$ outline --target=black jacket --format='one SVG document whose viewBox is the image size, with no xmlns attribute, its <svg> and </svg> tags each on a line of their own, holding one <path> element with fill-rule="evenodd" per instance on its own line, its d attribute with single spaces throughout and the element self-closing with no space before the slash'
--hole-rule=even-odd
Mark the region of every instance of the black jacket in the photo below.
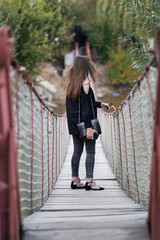
<svg viewBox="0 0 160 240">
<path fill-rule="evenodd" d="M 80 100 L 80 122 L 85 122 L 85 127 L 87 128 L 92 127 L 91 122 L 92 119 L 94 119 L 91 103 L 90 96 L 91 95 L 93 106 L 96 119 L 97 117 L 97 107 L 100 108 L 101 108 L 101 102 L 95 101 L 95 99 L 93 91 L 91 87 L 90 86 L 88 94 L 86 94 L 83 88 L 84 87 L 81 87 Z M 79 131 L 77 126 L 79 113 L 79 100 L 73 101 L 67 97 L 66 98 L 66 104 L 67 120 L 68 124 L 69 134 L 75 135 L 79 135 Z"/>
</svg>

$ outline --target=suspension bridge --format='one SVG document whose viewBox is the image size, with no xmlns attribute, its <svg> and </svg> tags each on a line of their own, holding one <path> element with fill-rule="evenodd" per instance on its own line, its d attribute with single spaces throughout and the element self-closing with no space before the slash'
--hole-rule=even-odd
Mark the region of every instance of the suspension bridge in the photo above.
<svg viewBox="0 0 160 240">
<path fill-rule="evenodd" d="M 68 133 L 66 117 L 65 113 L 60 115 L 50 110 L 39 96 L 32 83 L 28 81 L 25 69 L 19 66 L 16 61 L 12 59 L 11 52 L 12 47 L 9 42 L 12 33 L 8 27 L 2 27 L 0 31 L 0 157 L 0 240 L 13 239 L 23 239 L 27 240 L 38 239 L 95 239 L 113 239 L 120 240 L 145 239 L 160 240 L 160 231 L 159 227 L 160 219 L 160 154 L 159 150 L 160 128 L 159 103 L 160 83 L 160 32 L 158 32 L 158 39 L 156 49 L 152 50 L 153 58 L 127 97 L 115 112 L 109 114 L 99 109 L 98 116 L 103 132 L 97 143 L 96 152 L 95 181 L 106 188 L 101 192 L 70 189 L 71 176 L 70 161 L 73 149 L 73 143 Z M 84 164 L 85 158 L 85 152 L 82 157 L 80 169 L 81 179 L 85 180 Z"/>
</svg>

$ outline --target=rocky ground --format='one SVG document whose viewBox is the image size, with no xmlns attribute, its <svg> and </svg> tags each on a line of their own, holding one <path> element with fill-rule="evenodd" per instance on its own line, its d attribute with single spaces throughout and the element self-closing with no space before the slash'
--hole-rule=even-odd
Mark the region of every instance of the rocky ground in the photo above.
<svg viewBox="0 0 160 240">
<path fill-rule="evenodd" d="M 36 75 L 36 80 L 35 87 L 43 99 L 45 103 L 55 110 L 58 113 L 63 113 L 65 110 L 65 97 L 64 84 L 64 80 L 58 73 L 57 69 L 53 66 L 51 62 L 47 62 L 45 63 L 44 63 L 41 69 L 41 74 L 37 76 Z M 46 88 L 41 86 L 40 87 L 40 82 L 43 82 L 46 81 L 50 83 L 53 87 L 55 90 L 54 92 L 49 90 L 50 89 L 45 89 L 45 91 L 42 91 L 42 88 Z"/>
<path fill-rule="evenodd" d="M 103 98 L 104 96 L 112 94 L 113 90 L 111 86 L 109 85 L 107 73 L 107 67 L 104 65 L 98 65 L 97 68 L 97 75 L 95 85 L 96 94 L 98 98 Z"/>
</svg>

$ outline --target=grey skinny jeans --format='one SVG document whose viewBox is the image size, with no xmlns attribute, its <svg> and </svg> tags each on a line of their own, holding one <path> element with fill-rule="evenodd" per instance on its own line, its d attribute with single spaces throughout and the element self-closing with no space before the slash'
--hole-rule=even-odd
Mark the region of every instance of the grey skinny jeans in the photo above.
<svg viewBox="0 0 160 240">
<path fill-rule="evenodd" d="M 81 155 L 83 151 L 84 144 L 85 144 L 86 152 L 86 159 L 85 163 L 86 171 L 86 178 L 93 178 L 94 165 L 95 161 L 95 146 L 96 140 L 84 139 L 80 139 L 79 136 L 75 135 L 72 135 L 73 139 L 74 146 L 74 150 L 71 162 L 72 173 L 72 177 L 78 177 L 79 175 L 79 166 Z"/>
</svg>

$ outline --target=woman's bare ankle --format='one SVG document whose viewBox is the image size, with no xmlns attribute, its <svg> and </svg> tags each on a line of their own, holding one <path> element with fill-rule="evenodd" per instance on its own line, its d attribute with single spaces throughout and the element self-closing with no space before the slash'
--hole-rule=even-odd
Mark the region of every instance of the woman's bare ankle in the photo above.
<svg viewBox="0 0 160 240">
<path fill-rule="evenodd" d="M 89 182 L 87 183 L 92 182 L 93 178 L 86 178 L 86 182 Z"/>
<path fill-rule="evenodd" d="M 72 178 L 73 183 L 74 182 L 78 180 L 80 178 L 76 176 L 75 176 L 73 177 Z"/>
</svg>

